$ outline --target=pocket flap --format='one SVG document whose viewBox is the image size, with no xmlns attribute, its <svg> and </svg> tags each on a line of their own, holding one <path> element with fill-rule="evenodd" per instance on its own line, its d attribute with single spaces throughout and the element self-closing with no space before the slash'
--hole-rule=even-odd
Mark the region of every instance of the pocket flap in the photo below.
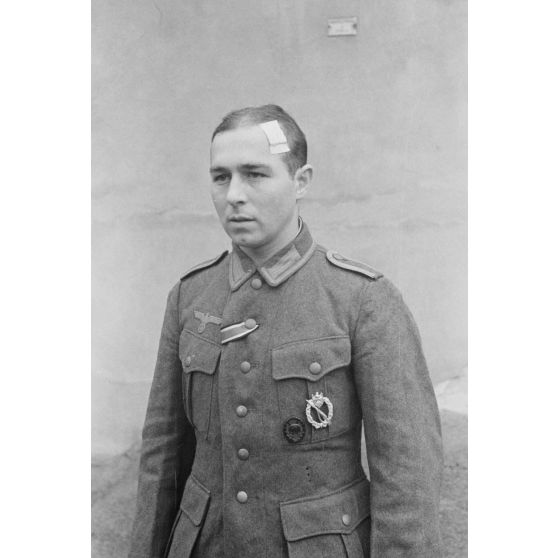
<svg viewBox="0 0 558 558">
<path fill-rule="evenodd" d="M 195 526 L 199 526 L 203 520 L 210 498 L 210 492 L 191 475 L 187 480 L 180 505 L 181 510 L 185 513 Z"/>
<path fill-rule="evenodd" d="M 196 371 L 208 374 L 214 374 L 217 366 L 221 351 L 221 347 L 213 342 L 204 339 L 184 329 L 181 340 L 180 357 L 183 365 L 183 369 L 185 373 Z"/>
<path fill-rule="evenodd" d="M 272 349 L 272 375 L 274 379 L 279 380 L 290 378 L 302 378 L 315 382 L 331 371 L 349 365 L 351 361 L 351 348 L 349 336 L 340 336 L 294 342 Z"/>
<path fill-rule="evenodd" d="M 290 542 L 313 536 L 327 534 L 350 534 L 370 513 L 370 487 L 368 479 L 364 479 L 326 496 L 308 498 L 287 502 L 280 503 L 281 516 L 285 538 Z"/>
</svg>

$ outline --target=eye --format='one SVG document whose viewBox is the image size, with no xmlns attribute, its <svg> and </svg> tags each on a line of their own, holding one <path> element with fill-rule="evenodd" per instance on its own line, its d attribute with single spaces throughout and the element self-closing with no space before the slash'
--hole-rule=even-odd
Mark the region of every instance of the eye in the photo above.
<svg viewBox="0 0 558 558">
<path fill-rule="evenodd" d="M 212 178 L 213 183 L 220 185 L 223 184 L 227 183 L 229 179 L 229 176 L 225 174 L 217 174 L 219 175 L 214 175 Z"/>
<path fill-rule="evenodd" d="M 248 171 L 246 174 L 247 177 L 252 179 L 256 179 L 265 177 L 266 175 L 260 172 L 254 171 Z"/>
</svg>

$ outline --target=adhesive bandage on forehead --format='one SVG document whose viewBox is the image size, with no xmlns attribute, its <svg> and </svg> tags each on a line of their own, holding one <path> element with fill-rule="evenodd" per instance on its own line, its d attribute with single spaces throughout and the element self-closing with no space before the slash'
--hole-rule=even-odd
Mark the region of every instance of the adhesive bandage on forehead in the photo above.
<svg viewBox="0 0 558 558">
<path fill-rule="evenodd" d="M 290 151 L 286 137 L 277 120 L 273 120 L 260 124 L 259 125 L 262 130 L 265 134 L 268 140 L 271 154 L 278 154 L 285 153 Z"/>
</svg>

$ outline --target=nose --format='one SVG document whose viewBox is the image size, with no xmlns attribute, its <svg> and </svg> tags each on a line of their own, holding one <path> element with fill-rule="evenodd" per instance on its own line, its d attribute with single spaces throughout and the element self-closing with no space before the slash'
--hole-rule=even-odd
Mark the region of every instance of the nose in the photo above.
<svg viewBox="0 0 558 558">
<path fill-rule="evenodd" d="M 234 206 L 245 203 L 246 201 L 246 185 L 242 179 L 242 178 L 235 174 L 233 174 L 229 183 L 227 194 L 226 198 L 228 203 Z"/>
</svg>

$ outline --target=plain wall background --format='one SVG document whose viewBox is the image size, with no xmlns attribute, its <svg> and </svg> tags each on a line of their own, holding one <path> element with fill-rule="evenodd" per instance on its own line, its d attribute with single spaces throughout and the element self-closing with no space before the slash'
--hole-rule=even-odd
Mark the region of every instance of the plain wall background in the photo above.
<svg viewBox="0 0 558 558">
<path fill-rule="evenodd" d="M 94 0 L 93 5 L 93 64 L 92 339 L 93 453 L 108 454 L 123 451 L 139 437 L 156 354 L 166 295 L 184 270 L 230 247 L 214 213 L 209 195 L 208 158 L 210 134 L 228 110 L 253 104 L 278 103 L 292 114 L 306 134 L 315 175 L 313 186 L 300 211 L 318 242 L 379 269 L 397 284 L 417 320 L 434 383 L 458 375 L 467 365 L 467 279 L 466 106 L 467 6 L 464 0 L 374 0 L 368 1 L 296 0 L 219 2 L 215 0 Z M 327 18 L 358 16 L 357 37 L 327 37 Z"/>
</svg>

